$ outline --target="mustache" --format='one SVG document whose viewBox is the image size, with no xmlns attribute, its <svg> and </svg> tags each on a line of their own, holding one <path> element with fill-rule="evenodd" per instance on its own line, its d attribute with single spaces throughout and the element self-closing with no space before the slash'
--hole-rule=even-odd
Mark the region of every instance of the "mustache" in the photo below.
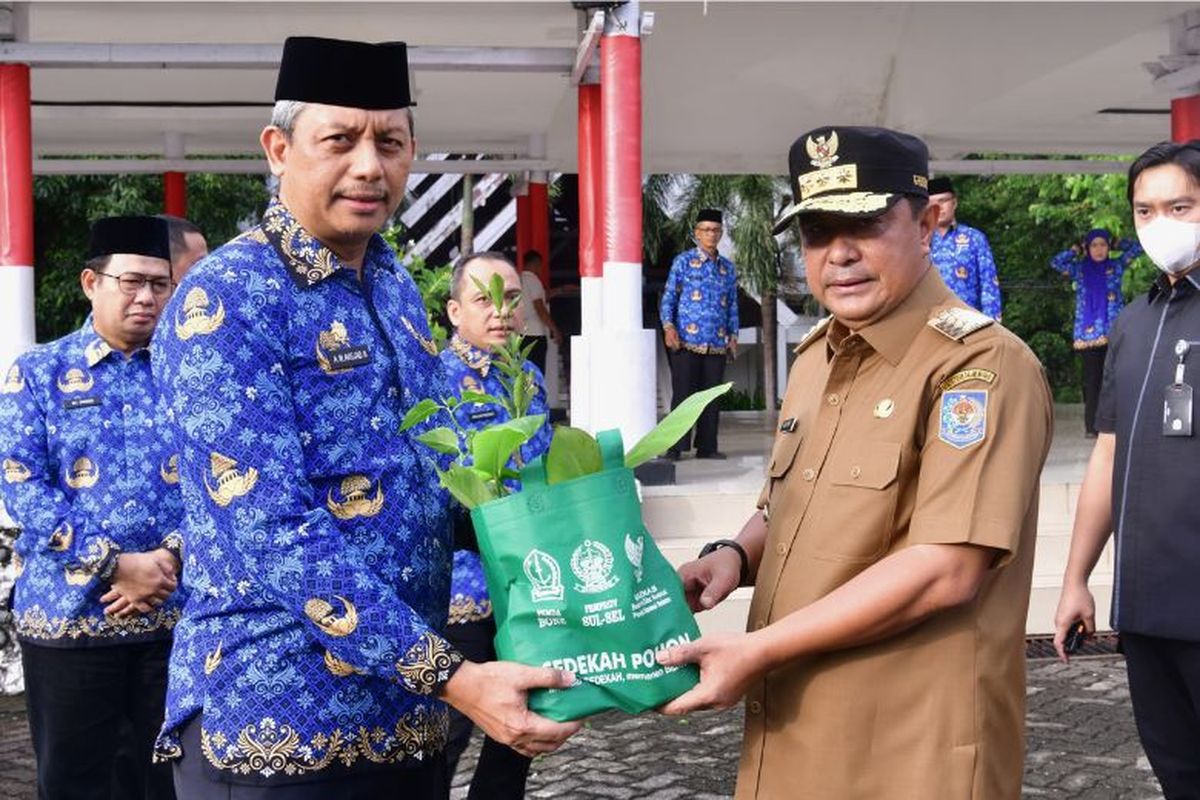
<svg viewBox="0 0 1200 800">
<path fill-rule="evenodd" d="M 388 198 L 388 193 L 385 187 L 379 184 L 361 183 L 355 183 L 347 186 L 338 188 L 335 192 L 337 196 L 361 200 L 382 200 L 386 201 Z"/>
</svg>

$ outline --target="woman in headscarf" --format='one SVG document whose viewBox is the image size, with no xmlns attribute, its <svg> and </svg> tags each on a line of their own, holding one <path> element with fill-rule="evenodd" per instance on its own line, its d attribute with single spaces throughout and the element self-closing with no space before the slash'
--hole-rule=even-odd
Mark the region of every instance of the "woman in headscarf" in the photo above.
<svg viewBox="0 0 1200 800">
<path fill-rule="evenodd" d="M 1095 417 L 1101 386 L 1109 332 L 1124 304 L 1121 288 L 1122 275 L 1128 264 L 1143 251 L 1136 240 L 1120 240 L 1114 244 L 1110 231 L 1098 227 L 1085 234 L 1082 247 L 1077 244 L 1055 256 L 1050 263 L 1052 267 L 1073 281 L 1076 289 L 1076 309 L 1074 331 L 1074 348 L 1081 356 L 1086 435 L 1092 437 L 1096 436 Z M 1114 250 L 1120 255 L 1112 257 Z"/>
</svg>

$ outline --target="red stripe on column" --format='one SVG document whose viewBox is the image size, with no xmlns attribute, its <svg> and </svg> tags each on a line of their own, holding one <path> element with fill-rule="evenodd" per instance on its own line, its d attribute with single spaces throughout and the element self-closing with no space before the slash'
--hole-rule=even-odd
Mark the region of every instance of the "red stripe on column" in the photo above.
<svg viewBox="0 0 1200 800">
<path fill-rule="evenodd" d="M 642 263 L 642 116 L 641 77 L 641 41 L 637 37 L 605 35 L 601 41 L 601 111 L 603 166 L 603 216 L 605 260 L 613 262 Z"/>
<path fill-rule="evenodd" d="M 164 194 L 164 213 L 186 219 L 187 209 L 186 175 L 180 172 L 167 172 L 163 174 Z"/>
<path fill-rule="evenodd" d="M 1173 99 L 1171 103 L 1171 137 L 1173 141 L 1180 143 L 1200 138 L 1200 95 Z"/>
<path fill-rule="evenodd" d="M 23 64 L 0 64 L 0 265 L 33 266 L 33 195 L 30 84 L 30 68 Z"/>
<path fill-rule="evenodd" d="M 531 182 L 529 186 L 530 216 L 530 249 L 537 251 L 541 255 L 542 263 L 540 277 L 544 286 L 549 287 L 550 266 L 549 261 L 549 212 L 548 187 L 546 183 Z"/>
<path fill-rule="evenodd" d="M 601 277 L 603 273 L 603 240 L 600 235 L 602 163 L 601 126 L 601 92 L 598 83 L 578 86 L 578 125 L 579 259 L 580 275 L 584 277 Z"/>
</svg>

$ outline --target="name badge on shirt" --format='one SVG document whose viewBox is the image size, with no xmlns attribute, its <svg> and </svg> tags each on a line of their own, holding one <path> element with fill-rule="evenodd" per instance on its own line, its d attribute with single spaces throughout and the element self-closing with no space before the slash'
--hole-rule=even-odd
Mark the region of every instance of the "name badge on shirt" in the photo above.
<svg viewBox="0 0 1200 800">
<path fill-rule="evenodd" d="M 474 411 L 469 413 L 468 416 L 469 421 L 473 423 L 486 421 L 493 419 L 497 416 L 497 411 L 494 409 L 484 409 L 482 410 Z"/>
<path fill-rule="evenodd" d="M 369 349 L 365 346 L 352 346 L 333 350 L 327 351 L 326 356 L 331 367 L 336 370 L 347 369 L 364 365 L 370 363 L 372 359 Z"/>
<path fill-rule="evenodd" d="M 1185 383 L 1170 384 L 1164 389 L 1163 436 L 1180 437 L 1192 437 L 1192 422 L 1193 390 L 1191 386 Z"/>
<path fill-rule="evenodd" d="M 83 397 L 69 398 L 63 401 L 63 408 L 66 410 L 73 410 L 101 405 L 101 398 L 98 396 Z"/>
</svg>

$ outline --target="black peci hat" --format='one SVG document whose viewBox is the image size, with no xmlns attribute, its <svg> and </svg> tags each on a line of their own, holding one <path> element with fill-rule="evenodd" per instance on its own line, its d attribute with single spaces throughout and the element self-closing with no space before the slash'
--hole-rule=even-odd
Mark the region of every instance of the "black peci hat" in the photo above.
<svg viewBox="0 0 1200 800">
<path fill-rule="evenodd" d="M 707 222 L 713 222 L 719 224 L 723 224 L 723 217 L 722 212 L 718 209 L 710 208 L 700 209 L 697 214 L 696 223 Z"/>
<path fill-rule="evenodd" d="M 87 261 L 100 257 L 118 254 L 138 255 L 170 261 L 170 250 L 168 226 L 165 220 L 151 216 L 118 216 L 98 219 L 91 225 Z"/>
<path fill-rule="evenodd" d="M 929 182 L 929 194 L 932 195 L 946 193 L 954 194 L 955 192 L 953 184 L 950 178 L 942 176 L 942 177 L 931 178 Z"/>
<path fill-rule="evenodd" d="M 811 131 L 796 139 L 789 152 L 790 179 L 795 201 L 783 209 L 775 224 L 774 233 L 780 233 L 796 215 L 811 212 L 822 212 L 861 217 L 873 217 L 884 213 L 903 195 L 928 197 L 928 149 L 918 137 L 883 128 L 855 126 L 837 127 L 824 126 Z"/>
<path fill-rule="evenodd" d="M 276 101 L 287 100 L 374 110 L 406 108 L 414 105 L 410 95 L 406 44 L 402 42 L 369 43 L 314 37 L 290 37 L 285 40 L 274 97 Z"/>
</svg>

